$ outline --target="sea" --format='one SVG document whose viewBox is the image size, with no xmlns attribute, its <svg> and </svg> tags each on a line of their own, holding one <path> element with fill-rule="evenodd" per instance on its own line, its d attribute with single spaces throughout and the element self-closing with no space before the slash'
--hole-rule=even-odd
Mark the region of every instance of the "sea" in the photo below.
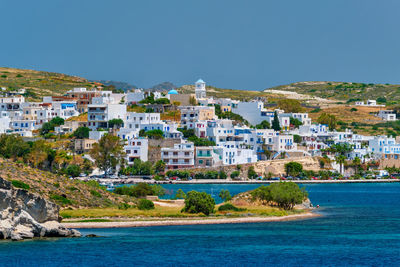
<svg viewBox="0 0 400 267">
<path fill-rule="evenodd" d="M 322 217 L 292 221 L 238 224 L 201 225 L 103 229 L 81 229 L 82 235 L 95 234 L 101 236 L 94 238 L 85 237 L 79 238 L 56 238 L 29 240 L 20 242 L 0 241 L 0 266 L 221 266 L 400 266 L 400 183 L 390 183 L 360 184 L 320 184 L 304 185 L 313 204 L 321 206 L 317 211 Z M 179 188 L 186 192 L 191 190 L 204 191 L 212 194 L 220 202 L 218 194 L 221 189 L 228 189 L 232 195 L 255 188 L 259 185 L 250 184 L 240 185 L 227 185 L 200 184 L 186 185 L 164 185 L 167 191 L 166 198 L 171 198 Z"/>
</svg>

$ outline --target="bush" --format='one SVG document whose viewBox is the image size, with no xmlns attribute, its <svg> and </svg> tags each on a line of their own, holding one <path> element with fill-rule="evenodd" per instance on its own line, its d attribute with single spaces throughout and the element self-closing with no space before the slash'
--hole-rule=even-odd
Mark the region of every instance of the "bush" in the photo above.
<svg viewBox="0 0 400 267">
<path fill-rule="evenodd" d="M 251 179 L 256 179 L 258 176 L 259 175 L 255 172 L 254 167 L 255 166 L 250 166 L 248 170 L 248 178 Z"/>
<path fill-rule="evenodd" d="M 145 199 L 140 199 L 137 206 L 139 210 L 149 210 L 154 209 L 154 203 L 152 201 Z"/>
<path fill-rule="evenodd" d="M 230 176 L 232 179 L 235 179 L 239 177 L 240 175 L 240 171 L 233 171 Z"/>
<path fill-rule="evenodd" d="M 185 206 L 182 210 L 182 212 L 195 213 L 202 213 L 206 215 L 210 215 L 209 214 L 214 212 L 215 202 L 215 201 L 211 196 L 211 195 L 204 192 L 191 191 L 187 193 L 185 201 Z"/>
<path fill-rule="evenodd" d="M 90 190 L 90 192 L 93 196 L 97 197 L 101 197 L 101 195 L 98 191 L 94 190 Z"/>
<path fill-rule="evenodd" d="M 118 209 L 122 210 L 126 210 L 132 207 L 128 204 L 126 203 L 121 203 L 118 205 Z"/>
<path fill-rule="evenodd" d="M 229 190 L 222 189 L 219 194 L 219 197 L 225 202 L 231 200 L 232 198 L 230 193 Z"/>
<path fill-rule="evenodd" d="M 150 185 L 146 183 L 138 183 L 137 185 L 131 186 L 123 186 L 115 188 L 114 193 L 122 195 L 127 195 L 139 198 L 140 197 L 145 197 L 149 195 L 153 195 L 162 196 L 165 194 L 165 190 L 162 186 L 158 185 Z"/>
<path fill-rule="evenodd" d="M 176 194 L 175 195 L 175 199 L 185 199 L 186 197 L 186 195 L 182 189 L 178 189 Z"/>
<path fill-rule="evenodd" d="M 218 211 L 244 211 L 247 209 L 241 208 L 239 208 L 230 203 L 228 203 L 221 205 L 218 209 Z"/>
<path fill-rule="evenodd" d="M 355 112 L 358 111 L 357 108 L 351 108 L 350 110 L 351 112 Z"/>
<path fill-rule="evenodd" d="M 11 182 L 14 187 L 24 189 L 26 190 L 30 189 L 30 186 L 27 184 L 21 181 L 16 180 L 12 180 Z"/>
<path fill-rule="evenodd" d="M 74 164 L 70 165 L 66 168 L 66 173 L 70 176 L 74 177 L 78 177 L 80 175 L 81 171 L 80 167 L 77 165 L 72 165 Z"/>
<path fill-rule="evenodd" d="M 67 198 L 66 196 L 62 196 L 55 194 L 51 194 L 50 196 L 50 200 L 51 199 L 55 201 L 59 204 L 65 205 L 69 205 L 72 204 L 72 201 Z"/>
</svg>

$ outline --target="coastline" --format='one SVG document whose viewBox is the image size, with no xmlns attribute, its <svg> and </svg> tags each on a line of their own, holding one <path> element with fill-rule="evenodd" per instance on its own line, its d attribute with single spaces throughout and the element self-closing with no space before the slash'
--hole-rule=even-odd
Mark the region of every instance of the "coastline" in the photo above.
<svg viewBox="0 0 400 267">
<path fill-rule="evenodd" d="M 111 183 L 120 184 L 135 184 L 139 183 L 160 184 L 268 184 L 280 182 L 282 181 L 278 180 L 228 180 L 208 179 L 204 179 L 185 181 L 162 181 L 148 180 L 144 180 L 140 178 L 126 178 L 122 179 L 120 178 L 116 179 L 100 178 L 99 182 Z M 400 179 L 360 179 L 358 180 L 284 180 L 294 182 L 300 184 L 332 184 L 355 183 L 396 183 L 400 182 Z M 79 180 L 86 180 L 84 177 Z"/>
<path fill-rule="evenodd" d="M 62 222 L 63 225 L 69 228 L 83 229 L 90 228 L 118 228 L 141 227 L 162 226 L 185 225 L 213 224 L 225 224 L 248 223 L 274 222 L 281 221 L 286 221 L 308 219 L 323 216 L 316 213 L 310 212 L 306 212 L 308 213 L 300 214 L 290 215 L 278 217 L 249 217 L 229 218 L 225 218 L 217 219 L 219 218 L 199 219 L 168 219 L 164 220 L 122 221 L 100 222 Z"/>
</svg>

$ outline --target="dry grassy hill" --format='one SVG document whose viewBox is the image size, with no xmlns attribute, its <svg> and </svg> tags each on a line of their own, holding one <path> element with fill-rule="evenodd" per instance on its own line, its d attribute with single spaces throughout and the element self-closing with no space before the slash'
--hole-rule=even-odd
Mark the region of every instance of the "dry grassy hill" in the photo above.
<svg viewBox="0 0 400 267">
<path fill-rule="evenodd" d="M 28 99 L 33 100 L 41 100 L 42 96 L 55 95 L 62 95 L 67 91 L 75 87 L 81 87 L 92 88 L 97 84 L 80 77 L 71 76 L 63 74 L 50 72 L 20 69 L 0 67 L 0 87 L 5 87 L 10 90 L 14 90 L 22 88 L 29 89 L 27 95 Z"/>
<path fill-rule="evenodd" d="M 14 181 L 14 186 L 16 185 L 22 188 L 28 185 L 29 187 L 28 191 L 39 194 L 44 197 L 51 200 L 63 207 L 87 208 L 88 207 L 111 207 L 123 202 L 130 202 L 130 198 L 125 196 L 115 195 L 107 191 L 94 182 L 83 182 L 76 180 L 72 180 L 64 176 L 56 175 L 52 173 L 29 167 L 21 163 L 15 163 L 9 160 L 1 159 L 0 157 L 0 177 L 12 182 Z"/>
<path fill-rule="evenodd" d="M 333 100 L 340 100 L 345 102 L 352 101 L 352 102 L 360 100 L 375 99 L 382 97 L 386 98 L 390 104 L 394 104 L 400 101 L 400 85 L 392 84 L 383 84 L 342 82 L 314 81 L 307 82 L 298 82 L 287 85 L 283 85 L 274 87 L 264 90 L 266 92 L 273 90 L 290 91 Z"/>
</svg>

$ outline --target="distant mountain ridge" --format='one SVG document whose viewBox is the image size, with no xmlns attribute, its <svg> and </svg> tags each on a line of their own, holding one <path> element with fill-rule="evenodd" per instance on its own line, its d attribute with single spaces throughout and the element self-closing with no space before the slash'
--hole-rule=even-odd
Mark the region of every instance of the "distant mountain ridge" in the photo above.
<svg viewBox="0 0 400 267">
<path fill-rule="evenodd" d="M 134 89 L 135 89 L 139 88 L 135 85 L 129 84 L 131 83 L 117 81 L 109 80 L 91 80 L 91 82 L 95 82 L 100 83 L 106 86 L 113 86 L 117 89 L 120 89 L 126 92 L 127 91 Z"/>
</svg>

